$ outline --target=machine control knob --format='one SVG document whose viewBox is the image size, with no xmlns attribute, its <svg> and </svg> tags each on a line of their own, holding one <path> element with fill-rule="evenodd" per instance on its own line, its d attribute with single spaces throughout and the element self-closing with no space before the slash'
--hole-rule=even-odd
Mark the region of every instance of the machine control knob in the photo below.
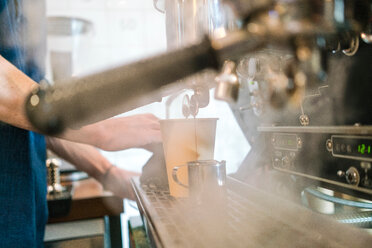
<svg viewBox="0 0 372 248">
<path fill-rule="evenodd" d="M 282 159 L 282 164 L 284 168 L 289 169 L 291 165 L 291 161 L 290 157 L 286 156 L 285 155 Z"/>
<path fill-rule="evenodd" d="M 281 164 L 281 160 L 279 158 L 275 158 L 273 161 L 273 166 L 276 167 L 280 167 Z"/>
<path fill-rule="evenodd" d="M 329 138 L 326 142 L 326 149 L 330 152 L 331 152 L 333 148 L 333 144 L 331 140 Z"/>
<path fill-rule="evenodd" d="M 337 174 L 339 177 L 344 177 L 345 176 L 345 172 L 341 170 L 339 170 L 338 169 Z"/>
<path fill-rule="evenodd" d="M 358 170 L 354 167 L 350 167 L 346 172 L 345 174 L 346 178 L 346 180 L 349 184 L 357 186 L 359 184 L 360 180 L 360 176 Z"/>
</svg>

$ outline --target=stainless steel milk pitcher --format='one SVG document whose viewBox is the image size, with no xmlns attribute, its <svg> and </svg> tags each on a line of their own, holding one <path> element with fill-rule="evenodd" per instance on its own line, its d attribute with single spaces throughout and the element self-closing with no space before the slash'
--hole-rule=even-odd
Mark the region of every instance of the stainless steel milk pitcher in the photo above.
<svg viewBox="0 0 372 248">
<path fill-rule="evenodd" d="M 177 166 L 173 168 L 172 176 L 174 181 L 180 185 L 189 189 L 189 196 L 194 199 L 198 201 L 208 201 L 214 199 L 219 199 L 225 193 L 226 175 L 226 162 L 224 161 L 219 162 L 215 160 L 198 160 L 196 161 L 190 161 L 185 165 Z M 185 183 L 180 182 L 177 176 L 177 173 L 180 168 L 186 166 L 187 166 L 188 174 L 188 185 L 183 184 Z"/>
</svg>

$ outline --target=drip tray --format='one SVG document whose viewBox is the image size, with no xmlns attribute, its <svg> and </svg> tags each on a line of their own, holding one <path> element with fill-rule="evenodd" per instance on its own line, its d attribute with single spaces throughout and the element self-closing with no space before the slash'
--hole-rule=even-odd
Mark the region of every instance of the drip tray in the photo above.
<svg viewBox="0 0 372 248">
<path fill-rule="evenodd" d="M 274 247 L 328 247 L 368 247 L 372 241 L 372 236 L 363 230 L 354 228 L 337 222 L 324 215 L 320 215 L 294 203 L 249 186 L 229 177 L 227 181 L 227 190 L 226 201 L 213 205 L 196 205 L 191 203 L 186 199 L 172 197 L 167 189 L 148 185 L 141 185 L 138 179 L 133 179 L 133 186 L 136 193 L 138 206 L 147 225 L 147 232 L 154 246 L 159 247 Z"/>
</svg>

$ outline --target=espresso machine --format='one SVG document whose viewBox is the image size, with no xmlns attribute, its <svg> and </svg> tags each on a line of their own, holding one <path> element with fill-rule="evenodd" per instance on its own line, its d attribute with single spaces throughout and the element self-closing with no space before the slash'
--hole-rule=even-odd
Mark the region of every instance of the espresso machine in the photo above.
<svg viewBox="0 0 372 248">
<path fill-rule="evenodd" d="M 372 226 L 372 85 L 372 0 L 217 0 L 185 1 L 157 0 L 154 5 L 165 12 L 169 50 L 164 54 L 81 78 L 75 78 L 56 86 L 42 86 L 31 94 L 26 104 L 29 120 L 41 131 L 52 134 L 104 119 L 156 100 L 185 88 L 194 90 L 194 110 L 209 105 L 205 92 L 215 87 L 215 98 L 228 102 L 239 125 L 252 148 L 235 174 L 227 176 L 223 200 L 203 207 L 193 205 L 186 200 L 172 197 L 162 183 L 142 183 L 137 179 L 133 179 L 133 187 L 142 216 L 149 244 L 155 247 L 368 247 L 372 244 L 372 236 L 368 231 Z"/>
</svg>

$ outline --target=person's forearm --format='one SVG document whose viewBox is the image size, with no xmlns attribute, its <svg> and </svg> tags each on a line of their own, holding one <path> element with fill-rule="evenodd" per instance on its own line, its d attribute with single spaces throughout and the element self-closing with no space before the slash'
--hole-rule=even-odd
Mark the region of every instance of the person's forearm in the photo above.
<svg viewBox="0 0 372 248">
<path fill-rule="evenodd" d="M 77 169 L 87 172 L 91 176 L 101 182 L 108 169 L 112 167 L 112 164 L 95 148 L 89 145 L 81 144 L 64 140 L 58 138 L 52 137 L 46 137 L 47 147 L 57 155 L 69 162 L 75 165 Z"/>
<path fill-rule="evenodd" d="M 124 198 L 135 199 L 131 185 L 130 178 L 141 175 L 140 174 L 122 169 L 111 164 L 106 158 L 102 156 L 98 150 L 91 146 L 72 142 L 53 137 L 46 137 L 47 145 L 49 148 L 59 156 L 75 165 L 77 169 L 84 171 L 101 183 L 104 189 L 110 191 L 116 196 Z"/>
<path fill-rule="evenodd" d="M 161 142 L 160 127 L 159 120 L 154 116 L 150 114 L 142 114 L 140 115 L 136 115 L 124 117 L 107 119 L 90 125 L 85 126 L 79 130 L 69 130 L 64 133 L 62 137 L 63 138 L 82 143 L 86 143 L 107 151 L 113 151 L 122 150 L 135 147 L 142 147 L 149 144 Z"/>
<path fill-rule="evenodd" d="M 25 102 L 24 102 L 26 98 L 33 89 L 39 85 L 28 77 L 9 62 L 0 56 L 0 121 L 5 122 L 12 125 L 20 128 L 29 130 L 36 131 L 36 130 L 30 123 L 27 119 L 24 110 Z"/>
<path fill-rule="evenodd" d="M 148 144 L 161 141 L 159 120 L 154 116 L 150 114 L 145 114 L 141 115 L 136 115 L 128 117 L 113 118 L 89 125 L 84 126 L 77 130 L 68 129 L 57 137 L 75 142 L 91 145 L 104 150 L 121 150 L 133 147 L 141 147 Z M 27 119 L 25 111 L 25 101 L 31 92 L 38 84 L 2 57 L 0 55 L 0 122 L 4 122 L 16 127 L 32 131 L 39 132 Z"/>
<path fill-rule="evenodd" d="M 28 120 L 24 109 L 25 105 L 25 100 L 34 88 L 35 88 L 39 85 L 9 62 L 0 56 L 0 121 L 4 122 L 11 125 L 19 128 L 39 132 Z M 69 130 L 58 136 L 64 139 L 81 143 L 96 145 L 102 138 L 100 125 L 98 124 L 84 127 L 78 130 Z"/>
</svg>

